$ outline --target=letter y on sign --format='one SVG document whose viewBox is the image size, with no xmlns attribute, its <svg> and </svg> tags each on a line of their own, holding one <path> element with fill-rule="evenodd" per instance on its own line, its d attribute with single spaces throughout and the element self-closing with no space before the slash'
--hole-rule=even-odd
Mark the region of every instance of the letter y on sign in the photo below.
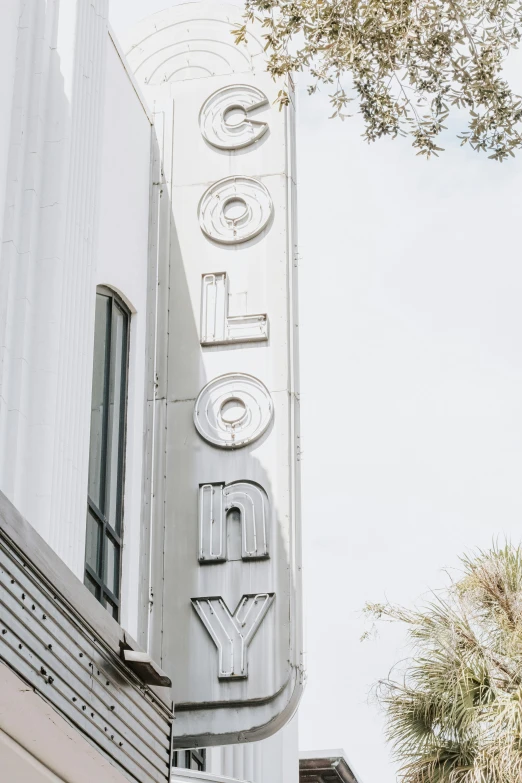
<svg viewBox="0 0 522 783">
<path fill-rule="evenodd" d="M 244 678 L 248 677 L 248 668 L 247 653 L 248 647 L 269 609 L 275 597 L 275 593 L 263 593 L 265 594 L 244 595 L 232 615 L 222 597 L 192 598 L 192 604 L 216 646 L 218 653 L 218 675 L 219 679 Z"/>
</svg>

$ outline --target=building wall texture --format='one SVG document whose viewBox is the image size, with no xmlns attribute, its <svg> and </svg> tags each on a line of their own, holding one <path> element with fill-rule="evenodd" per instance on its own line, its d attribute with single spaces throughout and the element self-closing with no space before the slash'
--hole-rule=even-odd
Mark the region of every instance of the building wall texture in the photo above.
<svg viewBox="0 0 522 783">
<path fill-rule="evenodd" d="M 6 494 L 78 575 L 83 569 L 83 535 L 90 391 L 92 324 L 92 290 L 98 226 L 97 202 L 100 184 L 100 159 L 107 42 L 107 2 L 69 4 L 69 31 L 68 48 L 73 40 L 75 54 L 70 75 L 62 72 L 58 37 L 65 22 L 60 21 L 58 4 L 35 1 L 20 3 L 3 225 L 3 239 L 0 266 L 0 343 L 2 351 L 0 370 L 0 420 L 3 436 L 0 446 L 0 483 Z M 70 97 L 65 94 L 66 75 L 74 85 Z"/>
<path fill-rule="evenodd" d="M 216 155 L 216 170 L 204 171 L 197 156 L 185 157 L 181 117 L 176 117 L 176 169 L 172 165 L 173 120 L 149 91 L 147 107 L 133 70 L 108 26 L 108 0 L 5 0 L 0 6 L 0 264 L 0 489 L 79 580 L 83 580 L 93 351 L 95 293 L 98 285 L 112 287 L 131 309 L 125 488 L 125 531 L 123 543 L 122 626 L 147 649 L 166 650 L 175 669 L 177 655 L 186 655 L 176 642 L 174 617 L 167 646 L 161 640 L 163 617 L 157 597 L 165 574 L 161 513 L 154 507 L 153 498 L 164 498 L 165 428 L 168 397 L 167 376 L 171 373 L 171 390 L 182 391 L 186 381 L 199 387 L 220 369 L 216 351 L 208 351 L 198 370 L 191 374 L 183 339 L 188 347 L 199 312 L 199 279 L 183 291 L 169 291 L 168 254 L 181 237 L 199 185 L 226 176 L 230 164 Z M 232 312 L 264 312 L 268 295 L 275 334 L 282 344 L 273 361 L 243 349 L 244 369 L 253 374 L 266 373 L 279 410 L 298 405 L 283 332 L 291 323 L 292 283 L 285 279 L 282 290 L 270 288 L 268 273 L 259 273 L 254 285 L 238 264 Z M 297 744 L 295 723 L 266 742 L 212 749 L 208 756 L 212 773 L 259 783 L 293 783 L 297 778 Z M 273 258 L 279 233 L 291 235 L 295 163 L 284 149 L 292 114 L 282 125 L 278 156 L 270 158 L 261 147 L 247 171 L 241 153 L 229 173 L 263 174 L 281 208 L 265 256 Z M 230 73 L 259 70 L 263 50 L 257 44 L 250 59 L 227 43 L 231 68 L 214 72 L 209 91 L 230 82 Z M 286 516 L 294 513 L 293 500 L 280 477 L 296 467 L 285 463 L 271 478 Z M 23 756 L 10 739 L 0 744 L 14 769 Z M 167 365 L 168 324 L 178 326 L 178 346 Z M 289 434 L 281 432 L 266 454 L 276 458 Z M 281 265 L 294 251 L 285 235 L 280 249 Z M 178 106 L 190 108 L 190 87 L 180 89 Z M 178 287 L 183 278 L 182 256 L 171 254 L 180 263 L 171 279 Z M 179 80 L 193 77 L 192 65 L 180 63 Z M 183 323 L 179 312 L 168 313 L 179 302 L 192 316 Z M 217 653 L 204 635 L 205 655 L 214 662 Z M 290 534 L 280 544 L 282 552 L 296 549 Z M 169 586 L 176 590 L 183 586 L 171 572 Z M 299 580 L 297 570 L 288 583 L 289 595 Z M 302 671 L 294 667 L 299 691 Z M 220 354 L 230 363 L 233 351 Z M 83 780 L 85 769 L 70 781 Z M 159 227 L 168 224 L 169 230 L 162 236 Z M 295 697 L 285 719 L 298 704 Z M 52 755 L 52 740 L 45 751 Z"/>
<path fill-rule="evenodd" d="M 139 527 L 145 371 L 145 331 L 148 254 L 151 123 L 107 27 L 107 3 L 79 3 L 73 27 L 75 45 L 69 97 L 58 44 L 58 4 L 32 2 L 2 6 L 0 17 L 4 45 L 1 91 L 9 108 L 9 86 L 14 97 L 13 112 L 2 112 L 0 132 L 0 175 L 4 157 L 7 162 L 6 188 L 0 190 L 6 206 L 2 213 L 3 237 L 0 264 L 0 487 L 78 576 L 83 577 L 93 335 L 94 295 L 97 284 L 110 285 L 122 295 L 133 311 L 131 347 L 126 500 L 129 531 L 126 547 L 130 559 L 128 573 L 138 562 L 133 541 L 139 541 Z M 135 596 L 124 603 L 128 607 L 137 603 L 133 584 L 125 585 Z M 70 25 L 73 3 L 68 3 L 66 18 Z M 126 618 L 136 631 L 136 616 Z"/>
</svg>

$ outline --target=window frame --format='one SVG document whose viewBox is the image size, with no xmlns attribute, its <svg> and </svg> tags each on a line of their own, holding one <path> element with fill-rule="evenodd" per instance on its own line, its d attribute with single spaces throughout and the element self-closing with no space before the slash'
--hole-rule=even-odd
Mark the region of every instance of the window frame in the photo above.
<svg viewBox="0 0 522 783">
<path fill-rule="evenodd" d="M 111 375 L 114 369 L 113 332 L 115 307 L 124 315 L 124 335 L 121 366 L 123 377 L 119 394 L 119 415 L 117 448 L 118 452 L 116 479 L 116 500 L 115 527 L 87 493 L 87 515 L 91 514 L 98 524 L 99 548 L 97 559 L 98 572 L 87 561 L 88 529 L 86 533 L 86 552 L 84 562 L 84 582 L 91 581 L 96 591 L 91 593 L 109 612 L 118 623 L 121 615 L 121 588 L 123 564 L 124 509 L 126 461 L 127 421 L 129 386 L 129 368 L 132 312 L 120 295 L 114 290 L 106 286 L 96 286 L 96 297 L 100 295 L 110 299 L 110 312 L 106 327 L 104 381 L 103 396 L 104 404 L 102 441 L 100 457 L 100 487 L 99 496 L 107 507 L 107 490 L 110 485 L 108 472 L 110 468 L 110 457 L 108 450 L 110 423 L 110 397 Z M 108 561 L 108 539 L 118 553 L 117 596 L 109 587 L 106 580 Z M 91 425 L 89 445 L 92 437 L 92 423 Z M 93 354 L 93 368 L 95 358 Z"/>
<path fill-rule="evenodd" d="M 198 749 L 194 748 L 189 750 L 184 750 L 174 751 L 173 758 L 173 766 L 179 769 L 193 769 L 190 762 L 194 761 L 197 766 L 196 771 L 200 771 L 202 772 L 206 771 L 206 748 Z M 182 761 L 185 763 L 180 763 Z"/>
</svg>

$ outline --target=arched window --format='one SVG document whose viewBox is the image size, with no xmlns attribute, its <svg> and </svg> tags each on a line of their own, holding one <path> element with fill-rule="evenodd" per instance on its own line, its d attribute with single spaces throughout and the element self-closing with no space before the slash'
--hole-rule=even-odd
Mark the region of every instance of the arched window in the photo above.
<svg viewBox="0 0 522 783">
<path fill-rule="evenodd" d="M 121 557 L 123 530 L 123 511 L 126 417 L 130 320 L 130 311 L 117 294 L 108 288 L 98 287 L 96 297 L 96 303 L 90 441 L 85 572 L 85 584 L 115 619 L 119 621 L 120 603 Z"/>
</svg>

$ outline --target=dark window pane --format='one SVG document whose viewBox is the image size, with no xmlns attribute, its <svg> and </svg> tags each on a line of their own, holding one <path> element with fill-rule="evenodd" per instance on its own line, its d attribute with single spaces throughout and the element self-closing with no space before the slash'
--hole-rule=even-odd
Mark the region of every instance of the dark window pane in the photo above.
<svg viewBox="0 0 522 783">
<path fill-rule="evenodd" d="M 106 551 L 105 558 L 106 566 L 105 583 L 109 590 L 117 597 L 119 597 L 119 585 L 120 565 L 119 567 L 120 553 L 119 548 L 113 541 L 108 534 L 106 537 Z"/>
<path fill-rule="evenodd" d="M 196 750 L 175 751 L 173 754 L 173 764 L 175 767 L 189 769 L 199 771 L 205 771 L 206 767 L 206 749 Z"/>
<path fill-rule="evenodd" d="M 103 604 L 111 616 L 113 616 L 117 621 L 118 617 L 118 608 L 111 600 L 106 597 L 104 597 L 103 602 Z"/>
<path fill-rule="evenodd" d="M 93 515 L 89 508 L 87 516 L 86 547 L 86 562 L 99 576 L 101 572 L 101 541 L 102 527 L 99 521 Z"/>
<path fill-rule="evenodd" d="M 123 413 L 125 401 L 122 397 L 122 392 L 125 388 L 125 379 L 127 366 L 126 335 L 126 326 L 127 316 L 116 304 L 113 309 L 112 329 L 111 360 L 111 372 L 109 396 L 109 426 L 107 450 L 108 463 L 107 516 L 112 526 L 120 533 L 121 501 L 121 462 L 122 458 L 121 445 L 124 424 L 123 419 Z"/>
<path fill-rule="evenodd" d="M 94 504 L 103 511 L 104 507 L 103 491 L 104 467 L 106 445 L 107 415 L 107 390 L 109 366 L 108 355 L 110 328 L 110 317 L 111 301 L 109 297 L 97 294 L 96 301 L 94 351 L 91 415 L 89 474 L 89 480 L 88 493 Z"/>
<path fill-rule="evenodd" d="M 99 600 L 99 588 L 92 578 L 91 578 L 87 572 L 85 575 L 85 584 L 91 593 Z"/>
</svg>

